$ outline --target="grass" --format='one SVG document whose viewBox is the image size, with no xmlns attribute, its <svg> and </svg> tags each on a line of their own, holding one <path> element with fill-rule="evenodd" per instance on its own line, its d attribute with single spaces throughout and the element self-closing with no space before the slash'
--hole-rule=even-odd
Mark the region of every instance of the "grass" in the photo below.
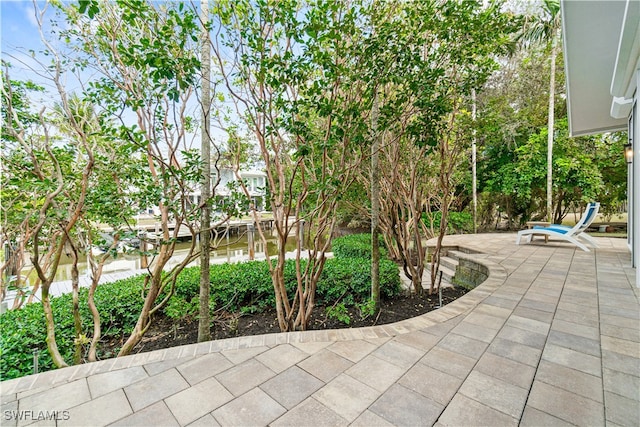
<svg viewBox="0 0 640 427">
<path fill-rule="evenodd" d="M 613 214 L 610 218 L 606 218 L 604 214 L 599 213 L 593 222 L 595 224 L 623 223 L 627 223 L 627 213 L 619 214 Z M 562 223 L 563 225 L 574 226 L 581 216 L 579 212 L 574 217 L 574 213 L 569 213 L 564 219 Z M 605 234 L 611 234 L 610 232 Z"/>
<path fill-rule="evenodd" d="M 606 219 L 604 214 L 599 213 L 596 217 L 591 226 L 592 227 L 617 223 L 627 223 L 627 213 L 610 215 L 612 216 Z M 597 231 L 593 232 L 589 232 L 589 235 L 596 237 L 627 238 L 627 232 L 602 232 Z M 565 218 L 561 224 L 573 227 L 580 218 L 579 212 L 574 218 L 574 213 L 569 213 Z"/>
<path fill-rule="evenodd" d="M 603 232 L 589 232 L 588 234 L 593 237 L 600 237 L 621 238 L 627 238 L 627 233 L 625 232 L 609 232 L 611 233 Z"/>
</svg>

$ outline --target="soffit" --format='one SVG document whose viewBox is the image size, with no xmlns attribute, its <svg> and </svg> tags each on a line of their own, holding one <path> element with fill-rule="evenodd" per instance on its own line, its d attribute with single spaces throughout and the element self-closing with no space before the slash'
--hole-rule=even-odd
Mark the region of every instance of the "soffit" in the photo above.
<svg viewBox="0 0 640 427">
<path fill-rule="evenodd" d="M 567 97 L 570 133 L 574 136 L 626 129 L 626 119 L 614 119 L 610 113 L 613 97 L 610 92 L 616 61 L 626 2 L 625 0 L 593 1 L 581 1 L 565 0 L 561 2 L 562 10 L 565 69 L 567 84 Z"/>
</svg>

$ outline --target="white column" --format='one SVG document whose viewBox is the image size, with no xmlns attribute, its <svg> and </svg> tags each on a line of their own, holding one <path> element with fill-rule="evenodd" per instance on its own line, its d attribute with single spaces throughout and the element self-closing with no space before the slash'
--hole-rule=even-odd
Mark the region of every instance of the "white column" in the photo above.
<svg viewBox="0 0 640 427">
<path fill-rule="evenodd" d="M 633 258 L 632 263 L 636 270 L 636 287 L 640 288 L 640 126 L 638 102 L 639 98 L 640 80 L 640 69 L 636 69 L 636 83 L 635 104 L 632 111 L 634 121 L 633 126 L 634 129 L 633 142 L 632 185 L 631 192 L 632 203 L 633 239 L 632 243 L 633 247 L 632 254 Z"/>
</svg>

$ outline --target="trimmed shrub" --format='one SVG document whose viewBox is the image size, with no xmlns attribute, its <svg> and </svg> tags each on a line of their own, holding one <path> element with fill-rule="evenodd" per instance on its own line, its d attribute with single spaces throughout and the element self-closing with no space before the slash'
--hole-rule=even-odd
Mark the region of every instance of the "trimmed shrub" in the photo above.
<svg viewBox="0 0 640 427">
<path fill-rule="evenodd" d="M 45 344 L 46 330 L 42 304 L 33 303 L 18 310 L 7 311 L 0 316 L 0 379 L 5 380 L 33 373 L 33 350 L 39 350 L 39 371 L 46 371 L 54 368 Z M 211 305 L 230 311 L 261 311 L 275 305 L 273 288 L 267 264 L 264 260 L 243 263 L 212 265 L 211 270 Z M 143 304 L 143 276 L 137 276 L 98 286 L 95 297 L 96 304 L 101 314 L 103 340 L 118 338 L 131 332 L 134 327 Z M 333 305 L 338 299 L 346 306 L 364 303 L 369 299 L 371 278 L 370 271 L 370 262 L 364 259 L 344 259 L 334 258 L 326 261 L 317 289 L 316 300 L 318 304 Z M 197 314 L 199 287 L 199 267 L 184 269 L 177 279 L 175 291 L 164 310 L 169 317 L 176 319 Z M 52 299 L 57 340 L 60 352 L 66 361 L 71 361 L 75 336 L 72 313 L 72 294 L 66 294 Z M 398 294 L 400 290 L 399 268 L 390 260 L 381 260 L 380 269 L 381 292 L 383 297 L 390 297 Z M 88 289 L 80 288 L 80 312 L 83 320 L 84 334 L 90 338 L 92 332 L 92 319 L 86 302 Z M 292 296 L 296 286 L 295 261 L 290 259 L 285 265 L 285 281 L 289 292 Z M 98 352 L 101 358 L 116 356 Z"/>
<path fill-rule="evenodd" d="M 335 258 L 327 260 L 318 286 L 316 298 L 319 303 L 330 305 L 339 299 L 349 306 L 364 302 L 370 298 L 371 288 L 371 266 L 369 261 L 362 258 L 356 259 L 345 259 Z M 393 262 L 388 260 L 380 260 L 380 282 L 381 294 L 383 298 L 390 298 L 400 293 L 401 285 L 398 266 Z"/>
<path fill-rule="evenodd" d="M 231 311 L 258 312 L 275 305 L 275 298 L 270 274 L 265 260 L 240 263 L 212 265 L 211 270 L 211 297 L 215 303 L 215 307 Z M 370 263 L 363 259 L 346 259 L 334 258 L 327 259 L 319 282 L 317 286 L 316 299 L 317 304 L 332 304 L 342 297 L 349 306 L 369 298 L 371 282 Z M 169 300 L 169 307 L 182 306 L 193 306 L 198 299 L 199 285 L 199 267 L 193 267 L 182 272 L 177 281 L 175 295 Z M 400 293 L 400 281 L 398 268 L 392 261 L 382 260 L 380 270 L 382 297 L 390 297 Z M 296 286 L 295 260 L 287 260 L 285 264 L 284 279 L 289 294 L 293 296 Z M 302 259 L 302 268 L 306 266 L 306 261 Z"/>
<path fill-rule="evenodd" d="M 358 258 L 371 259 L 371 234 L 367 233 L 363 233 L 361 234 L 354 234 L 338 237 L 332 240 L 331 244 L 333 253 L 336 258 Z M 379 237 L 380 249 L 381 258 L 387 258 L 387 253 L 382 236 Z"/>
<path fill-rule="evenodd" d="M 39 371 L 45 371 L 55 368 L 46 346 L 46 325 L 42 304 L 35 303 L 26 305 L 23 309 L 7 311 L 0 316 L 0 379 L 5 380 L 33 373 L 33 351 L 38 350 Z M 95 301 L 101 316 L 103 339 L 110 339 L 132 331 L 143 303 L 142 292 L 143 276 L 137 276 L 98 286 L 95 295 Z M 65 294 L 51 299 L 56 327 L 56 337 L 61 355 L 68 361 L 72 360 L 75 335 L 72 312 L 72 294 Z M 88 288 L 80 288 L 80 311 L 85 335 L 92 336 L 92 320 L 87 303 Z M 101 354 L 100 357 L 110 357 L 114 355 Z"/>
</svg>

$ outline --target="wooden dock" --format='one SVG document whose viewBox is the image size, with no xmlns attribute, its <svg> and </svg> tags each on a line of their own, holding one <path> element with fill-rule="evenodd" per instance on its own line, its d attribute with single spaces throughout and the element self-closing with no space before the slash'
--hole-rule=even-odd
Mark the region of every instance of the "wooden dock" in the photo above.
<svg viewBox="0 0 640 427">
<path fill-rule="evenodd" d="M 161 233 L 161 223 L 154 215 L 141 215 L 136 218 L 136 223 L 135 227 L 139 235 L 144 234 L 149 239 L 158 239 Z M 240 235 L 248 230 L 249 227 L 257 223 L 251 219 L 243 220 L 231 220 L 219 225 L 212 227 L 212 232 L 219 236 L 224 236 L 228 233 L 230 235 Z M 190 238 L 192 236 L 191 232 L 187 226 L 181 225 L 176 237 L 180 239 Z M 259 219 L 261 226 L 265 229 L 272 229 L 274 221 L 272 218 Z M 176 223 L 168 223 L 169 233 L 173 236 L 176 227 Z M 109 233 L 114 231 L 112 227 L 105 226 L 99 228 L 103 231 Z"/>
</svg>

